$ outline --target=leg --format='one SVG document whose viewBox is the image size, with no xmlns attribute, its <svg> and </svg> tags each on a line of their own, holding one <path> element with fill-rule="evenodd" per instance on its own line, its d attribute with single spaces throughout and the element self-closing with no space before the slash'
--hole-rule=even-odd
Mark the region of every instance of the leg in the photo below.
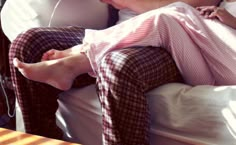
<svg viewBox="0 0 236 145">
<path fill-rule="evenodd" d="M 68 49 L 62 51 L 60 50 L 58 50 L 52 49 L 44 53 L 41 59 L 41 61 L 52 60 L 61 58 L 66 57 L 70 55 L 70 52 L 67 51 Z"/>
<path fill-rule="evenodd" d="M 44 53 L 41 59 L 41 61 L 52 60 L 61 58 L 73 55 L 73 54 L 77 54 L 80 53 L 80 49 L 79 48 L 77 48 L 81 46 L 77 46 L 73 47 L 71 49 L 67 49 L 62 51 L 60 50 L 52 49 Z"/>
<path fill-rule="evenodd" d="M 99 97 L 102 105 L 103 121 L 103 139 L 104 145 L 148 145 L 149 143 L 148 133 L 150 121 L 149 118 L 149 111 L 147 101 L 144 95 L 145 92 L 160 85 L 171 82 L 178 82 L 182 80 L 180 75 L 170 55 L 164 50 L 160 48 L 155 48 L 149 47 L 144 49 L 130 48 L 112 52 L 107 55 L 102 59 L 101 64 L 98 70 L 98 75 L 97 84 Z"/>
<path fill-rule="evenodd" d="M 14 57 L 16 57 L 25 62 L 34 63 L 40 61 L 42 54 L 47 51 L 51 49 L 55 49 L 62 50 L 69 48 L 80 43 L 83 37 L 83 29 L 79 28 L 74 28 L 42 28 L 32 29 L 28 31 L 23 34 L 20 34 L 12 44 L 10 48 L 9 56 L 10 60 L 11 77 L 14 84 L 15 93 L 18 99 L 21 109 L 22 109 L 23 117 L 27 133 L 29 133 L 41 135 L 54 138 L 60 138 L 63 136 L 55 123 L 55 112 L 58 105 L 56 100 L 57 98 L 57 94 L 62 92 L 58 90 L 45 84 L 40 83 L 28 80 L 14 67 L 12 62 Z M 87 81 L 89 83 L 93 80 L 85 76 L 80 78 L 75 82 L 79 81 L 81 85 L 86 85 Z"/>
<path fill-rule="evenodd" d="M 87 50 L 87 54 L 91 62 L 92 67 L 96 70 L 102 59 L 107 53 L 113 51 L 117 49 L 130 47 L 135 46 L 150 46 L 161 47 L 167 49 L 171 54 L 176 62 L 177 66 L 185 80 L 188 84 L 193 85 L 211 84 L 215 84 L 215 79 L 211 71 L 211 64 L 210 66 L 204 57 L 205 55 L 206 57 L 209 53 L 204 54 L 208 47 L 206 44 L 205 48 L 202 44 L 201 40 L 208 44 L 207 42 L 211 41 L 200 35 L 201 32 L 206 33 L 198 28 L 192 20 L 195 20 L 185 14 L 188 13 L 192 13 L 196 12 L 196 10 L 184 4 L 180 4 L 182 5 L 176 10 L 172 7 L 161 9 L 159 9 L 142 14 L 110 28 L 98 31 L 91 30 L 87 30 L 83 42 L 90 44 L 91 48 Z M 198 20 L 204 24 L 201 16 L 196 20 Z M 203 30 L 205 28 L 200 26 Z M 181 11 L 184 8 L 183 12 Z M 185 26 L 185 22 L 187 23 Z"/>
<path fill-rule="evenodd" d="M 68 90 L 70 89 L 75 78 L 80 75 L 89 72 L 93 71 L 92 70 L 90 63 L 86 55 L 81 53 L 78 53 L 78 54 L 53 60 L 44 61 L 36 63 L 32 63 L 32 64 L 22 62 L 17 59 L 17 58 L 13 59 L 13 63 L 16 68 L 22 73 L 22 75 L 31 80 L 48 84 L 58 89 L 63 90 Z"/>
<path fill-rule="evenodd" d="M 179 70 L 187 83 L 191 85 L 197 85 L 208 84 L 210 85 L 215 84 L 215 80 L 214 76 L 211 71 L 211 65 L 209 65 L 204 57 L 205 56 L 209 55 L 209 53 L 204 54 L 200 46 L 203 47 L 199 39 L 200 35 L 192 29 L 191 24 L 189 28 L 186 25 L 182 24 L 178 17 L 183 14 L 170 8 L 168 9 L 162 9 L 149 12 L 143 14 L 126 21 L 115 26 L 104 30 L 87 30 L 83 43 L 81 52 L 85 50 L 94 71 L 96 75 L 97 70 L 101 60 L 106 54 L 117 49 L 130 47 L 135 46 L 153 46 L 166 48 L 170 52 L 176 63 Z M 201 22 L 202 18 L 201 16 L 198 20 Z M 189 10 L 190 8 L 196 11 L 196 10 L 188 6 Z M 184 17 L 183 20 L 187 19 L 187 17 Z M 186 4 L 181 4 L 183 5 L 186 7 Z M 183 6 L 179 7 L 183 9 Z"/>
</svg>

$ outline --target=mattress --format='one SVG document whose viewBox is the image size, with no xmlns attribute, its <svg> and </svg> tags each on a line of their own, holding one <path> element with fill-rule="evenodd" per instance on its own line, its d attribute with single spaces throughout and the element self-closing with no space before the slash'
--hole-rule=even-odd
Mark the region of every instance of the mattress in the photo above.
<svg viewBox="0 0 236 145">
<path fill-rule="evenodd" d="M 147 93 L 146 96 L 148 97 L 151 115 L 151 127 L 150 131 L 151 141 L 151 145 L 163 145 L 163 140 L 166 144 L 175 145 L 195 144 L 202 145 L 236 145 L 236 86 L 223 86 L 219 87 L 207 86 L 199 86 L 193 87 L 182 84 L 174 83 L 170 84 L 164 85 Z M 101 108 L 98 98 L 96 94 L 94 84 L 80 89 L 72 89 L 69 91 L 62 93 L 58 99 L 59 107 L 56 114 L 58 126 L 64 131 L 64 138 L 69 141 L 81 143 L 87 145 L 102 145 Z"/>
</svg>

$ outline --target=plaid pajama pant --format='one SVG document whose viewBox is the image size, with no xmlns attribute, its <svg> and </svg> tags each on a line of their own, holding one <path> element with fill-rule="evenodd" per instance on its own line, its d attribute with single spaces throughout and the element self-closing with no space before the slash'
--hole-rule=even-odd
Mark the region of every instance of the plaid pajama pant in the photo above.
<svg viewBox="0 0 236 145">
<path fill-rule="evenodd" d="M 97 84 L 98 92 L 102 107 L 103 123 L 103 143 L 106 145 L 149 145 L 149 140 L 148 135 L 149 131 L 150 119 L 149 108 L 147 103 L 147 99 L 144 94 L 147 91 L 163 84 L 182 80 L 180 75 L 170 55 L 162 48 L 146 47 L 148 48 L 131 48 L 118 50 L 110 53 L 103 58 L 99 67 L 98 72 Z"/>
<path fill-rule="evenodd" d="M 98 95 L 102 105 L 103 123 L 103 145 L 148 145 L 149 115 L 148 105 L 144 93 L 149 90 L 160 85 L 171 82 L 183 81 L 170 55 L 164 49 L 149 47 L 144 49 L 140 48 L 129 48 L 116 51 L 110 53 L 104 57 L 98 69 L 97 86 Z M 25 62 L 32 63 L 39 61 L 43 53 L 50 49 L 57 49 L 61 50 L 69 48 L 80 43 L 84 34 L 84 30 L 80 28 L 72 27 L 68 28 L 38 28 L 32 29 L 18 36 L 11 46 L 10 51 L 10 61 L 11 75 L 15 90 L 23 115 L 26 132 L 54 138 L 62 138 L 61 132 L 55 124 L 55 112 L 58 106 L 56 99 L 58 94 L 62 92 L 48 85 L 28 80 L 21 75 L 14 67 L 12 63 L 13 58 L 16 57 Z M 94 79 L 86 74 L 77 78 L 74 86 L 78 87 L 94 83 Z"/>
<path fill-rule="evenodd" d="M 16 95 L 20 106 L 22 111 L 25 127 L 27 133 L 36 134 L 49 137 L 58 139 L 62 138 L 62 133 L 58 127 L 56 126 L 55 113 L 58 107 L 57 98 L 58 95 L 61 91 L 50 86 L 46 84 L 40 83 L 26 79 L 17 69 L 15 69 L 12 63 L 13 58 L 16 57 L 25 62 L 32 63 L 40 61 L 42 54 L 48 50 L 52 49 L 56 49 L 61 50 L 69 48 L 80 43 L 84 35 L 84 29 L 77 27 L 69 27 L 67 28 L 35 28 L 28 31 L 20 35 L 15 39 L 11 45 L 9 54 L 10 62 L 11 78 L 13 82 Z M 95 79 L 90 77 L 86 74 L 77 78 L 73 85 L 78 87 L 87 85 L 95 82 Z"/>
</svg>

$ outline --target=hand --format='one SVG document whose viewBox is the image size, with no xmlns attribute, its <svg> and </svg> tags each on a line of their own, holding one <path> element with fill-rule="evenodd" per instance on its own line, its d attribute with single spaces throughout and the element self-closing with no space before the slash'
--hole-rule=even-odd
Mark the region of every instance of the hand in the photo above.
<svg viewBox="0 0 236 145">
<path fill-rule="evenodd" d="M 215 18 L 222 22 L 222 23 L 230 26 L 234 28 L 235 28 L 236 23 L 234 22 L 236 22 L 236 18 L 232 15 L 224 8 L 222 8 L 214 6 L 204 6 L 202 7 L 197 7 L 196 9 L 200 11 L 200 14 L 207 18 L 213 19 Z"/>
<path fill-rule="evenodd" d="M 214 6 L 203 6 L 195 8 L 200 12 L 200 14 L 207 18 L 209 18 L 209 15 L 214 12 L 214 10 L 218 7 Z"/>
</svg>

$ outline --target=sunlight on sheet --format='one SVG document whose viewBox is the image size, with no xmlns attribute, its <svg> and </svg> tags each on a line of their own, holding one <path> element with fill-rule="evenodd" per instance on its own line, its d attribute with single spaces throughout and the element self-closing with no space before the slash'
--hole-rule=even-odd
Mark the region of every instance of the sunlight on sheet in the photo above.
<svg viewBox="0 0 236 145">
<path fill-rule="evenodd" d="M 23 30 L 25 30 L 29 28 L 30 27 L 34 27 L 38 26 L 39 22 L 37 18 L 38 16 L 37 12 L 28 4 L 21 1 L 23 0 L 16 0 L 14 1 L 9 1 L 5 3 L 4 9 L 2 12 L 7 14 L 3 14 L 8 17 L 5 17 L 4 20 L 3 27 L 7 27 L 5 28 L 7 29 L 11 28 L 13 32 L 12 33 L 15 31 L 17 32 L 20 27 Z M 12 22 L 13 21 L 15 22 Z"/>
<path fill-rule="evenodd" d="M 236 101 L 231 101 L 230 100 L 229 105 L 228 107 L 223 109 L 222 112 L 224 119 L 225 117 L 226 123 L 226 124 L 232 136 L 236 139 Z"/>
<path fill-rule="evenodd" d="M 217 87 L 213 90 L 217 92 L 225 90 L 229 88 L 232 89 L 236 90 L 236 86 L 221 86 Z"/>
</svg>

